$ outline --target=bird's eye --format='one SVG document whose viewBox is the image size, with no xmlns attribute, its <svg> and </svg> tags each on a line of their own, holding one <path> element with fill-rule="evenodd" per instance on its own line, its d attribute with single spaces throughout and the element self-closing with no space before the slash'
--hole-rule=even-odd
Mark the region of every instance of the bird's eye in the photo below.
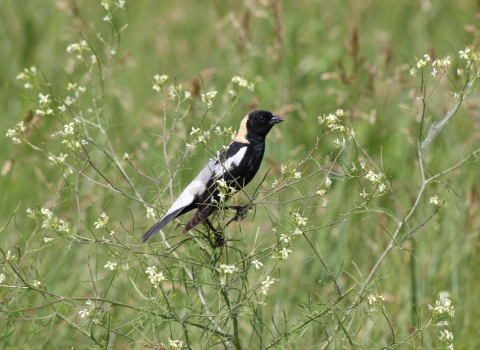
<svg viewBox="0 0 480 350">
<path fill-rule="evenodd" d="M 263 122 L 265 121 L 265 118 L 262 114 L 259 118 L 260 121 Z"/>
</svg>

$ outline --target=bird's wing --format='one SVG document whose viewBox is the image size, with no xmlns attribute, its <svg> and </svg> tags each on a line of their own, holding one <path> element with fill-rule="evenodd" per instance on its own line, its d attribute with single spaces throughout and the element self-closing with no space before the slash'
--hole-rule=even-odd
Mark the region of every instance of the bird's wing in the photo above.
<svg viewBox="0 0 480 350">
<path fill-rule="evenodd" d="M 217 180 L 224 179 L 228 181 L 234 180 L 241 176 L 238 170 L 238 166 L 244 157 L 247 149 L 247 145 L 241 145 L 239 148 L 239 143 L 233 143 L 234 146 L 221 152 L 217 161 L 209 163 L 199 175 L 200 176 L 204 171 L 209 174 L 209 178 L 207 182 L 204 190 L 197 200 L 197 210 L 192 218 L 185 227 L 183 233 L 187 232 L 200 223 L 217 210 L 217 205 L 212 202 L 212 198 L 219 201 L 219 192 L 217 182 Z"/>
</svg>

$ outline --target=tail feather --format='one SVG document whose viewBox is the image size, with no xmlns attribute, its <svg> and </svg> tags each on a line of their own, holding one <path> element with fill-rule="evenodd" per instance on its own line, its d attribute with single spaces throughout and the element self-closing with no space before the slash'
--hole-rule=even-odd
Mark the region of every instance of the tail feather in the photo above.
<svg viewBox="0 0 480 350">
<path fill-rule="evenodd" d="M 162 220 L 159 221 L 148 230 L 142 237 L 142 241 L 144 242 L 155 235 L 157 233 L 165 226 L 171 221 L 177 217 L 182 211 L 184 208 L 182 207 L 165 216 Z"/>
<path fill-rule="evenodd" d="M 183 232 L 184 234 L 186 233 L 203 221 L 217 210 L 217 207 L 213 205 L 209 205 L 201 207 L 195 212 L 195 214 L 194 215 L 184 228 Z"/>
</svg>

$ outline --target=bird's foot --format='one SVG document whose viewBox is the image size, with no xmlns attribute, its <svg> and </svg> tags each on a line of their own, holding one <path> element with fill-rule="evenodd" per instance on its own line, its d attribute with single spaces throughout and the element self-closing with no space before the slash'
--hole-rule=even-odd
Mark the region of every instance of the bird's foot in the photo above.
<svg viewBox="0 0 480 350">
<path fill-rule="evenodd" d="M 250 205 L 248 204 L 244 206 L 230 206 L 226 208 L 230 210 L 235 210 L 236 212 L 235 216 L 234 216 L 233 220 L 238 222 L 243 220 L 247 216 Z"/>
<path fill-rule="evenodd" d="M 215 248 L 219 247 L 223 247 L 225 244 L 225 240 L 222 232 L 214 231 L 215 239 L 215 244 L 211 245 Z"/>
</svg>

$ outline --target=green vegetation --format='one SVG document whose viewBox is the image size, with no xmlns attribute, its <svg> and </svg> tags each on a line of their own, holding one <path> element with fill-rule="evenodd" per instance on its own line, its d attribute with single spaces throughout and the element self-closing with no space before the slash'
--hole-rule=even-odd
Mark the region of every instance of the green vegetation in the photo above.
<svg viewBox="0 0 480 350">
<path fill-rule="evenodd" d="M 453 348 L 480 348 L 478 335 L 479 211 L 480 97 L 477 90 L 479 32 L 475 26 L 479 9 L 473 1 L 334 1 L 314 3 L 310 1 L 176 2 L 42 1 L 0 3 L 0 130 L 8 137 L 0 137 L 0 238 L 0 340 L 4 348 L 169 348 L 261 349 L 266 348 Z M 263 165 L 254 181 L 230 202 L 253 205 L 243 222 L 229 222 L 233 215 L 222 209 L 213 222 L 226 231 L 227 247 L 218 250 L 210 246 L 211 234 L 206 226 L 184 236 L 178 223 L 186 223 L 189 213 L 144 245 L 139 238 L 167 208 L 210 158 L 229 141 L 244 115 L 255 109 L 269 109 L 286 120 L 269 133 Z"/>
</svg>

